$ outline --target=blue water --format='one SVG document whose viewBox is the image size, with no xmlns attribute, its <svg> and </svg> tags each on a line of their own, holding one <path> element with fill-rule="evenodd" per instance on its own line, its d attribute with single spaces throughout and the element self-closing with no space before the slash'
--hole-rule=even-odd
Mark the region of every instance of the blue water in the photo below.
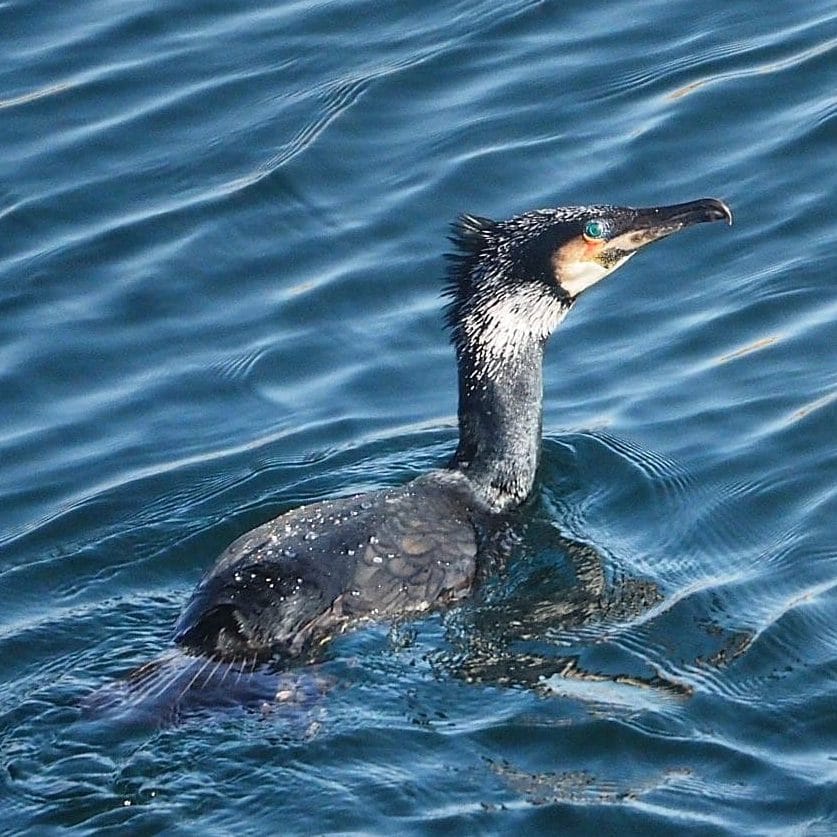
<svg viewBox="0 0 837 837">
<path fill-rule="evenodd" d="M 837 16 L 832 2 L 538 1 L 191 3 L 151 0 L 57 3 L 0 2 L 0 808 L 0 832 L 181 834 L 360 833 L 834 834 L 837 830 L 837 517 L 835 316 Z M 173 725 L 124 725 L 82 717 L 88 695 L 166 649 L 178 611 L 214 557 L 241 532 L 300 503 L 402 482 L 450 455 L 456 441 L 456 381 L 438 296 L 448 224 L 462 210 L 494 217 L 565 203 L 671 203 L 705 196 L 721 196 L 735 210 L 735 226 L 702 226 L 655 246 L 585 295 L 553 338 L 547 360 L 543 462 L 523 544 L 482 595 L 451 613 L 362 630 L 335 643 L 314 676 L 330 686 L 288 711 L 210 710 Z M 566 541 L 590 547 L 581 565 Z"/>
</svg>

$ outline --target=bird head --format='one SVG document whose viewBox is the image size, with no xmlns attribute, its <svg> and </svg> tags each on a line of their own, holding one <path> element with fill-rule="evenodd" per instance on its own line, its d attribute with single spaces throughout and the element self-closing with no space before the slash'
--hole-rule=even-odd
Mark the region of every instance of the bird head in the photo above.
<svg viewBox="0 0 837 837">
<path fill-rule="evenodd" d="M 458 250 L 449 256 L 451 264 L 447 293 L 451 298 L 447 318 L 457 344 L 496 342 L 494 332 L 508 345 L 526 334 L 545 339 L 566 313 L 577 297 L 628 261 L 640 248 L 699 223 L 724 220 L 732 224 L 732 214 L 726 203 L 711 197 L 680 204 L 643 208 L 620 207 L 604 205 L 562 207 L 532 211 L 501 222 L 465 214 L 454 226 L 451 240 Z"/>
<path fill-rule="evenodd" d="M 559 222 L 553 231 L 554 239 L 548 255 L 554 283 L 572 299 L 617 269 L 642 248 L 673 233 L 698 223 L 722 220 L 732 223 L 732 214 L 727 205 L 716 199 L 703 199 L 678 205 L 637 209 L 606 206 L 583 208 L 570 211 L 576 213 L 574 220 Z"/>
</svg>

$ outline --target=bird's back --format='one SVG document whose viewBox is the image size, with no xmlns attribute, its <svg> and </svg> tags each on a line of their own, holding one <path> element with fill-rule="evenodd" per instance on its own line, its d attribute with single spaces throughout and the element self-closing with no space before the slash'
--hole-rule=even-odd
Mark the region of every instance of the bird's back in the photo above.
<svg viewBox="0 0 837 837">
<path fill-rule="evenodd" d="M 290 511 L 244 534 L 227 548 L 193 594 L 177 625 L 176 642 L 196 652 L 218 655 L 228 659 L 264 657 L 312 658 L 329 638 L 360 621 L 420 612 L 455 600 L 469 591 L 475 578 L 480 527 L 486 512 L 464 476 L 454 471 L 432 471 L 400 487 L 308 505 Z"/>
</svg>

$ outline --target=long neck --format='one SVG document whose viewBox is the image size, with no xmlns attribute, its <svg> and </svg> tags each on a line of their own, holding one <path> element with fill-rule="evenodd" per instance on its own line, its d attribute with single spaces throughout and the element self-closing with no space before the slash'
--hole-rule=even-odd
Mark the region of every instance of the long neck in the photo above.
<svg viewBox="0 0 837 837">
<path fill-rule="evenodd" d="M 497 511 L 512 507 L 522 502 L 531 492 L 540 458 L 543 402 L 543 341 L 532 340 L 529 344 L 517 348 L 513 356 L 497 359 L 488 367 L 482 365 L 481 353 L 463 346 L 458 353 L 459 387 L 459 444 L 451 465 L 465 474 L 485 501 Z"/>
</svg>

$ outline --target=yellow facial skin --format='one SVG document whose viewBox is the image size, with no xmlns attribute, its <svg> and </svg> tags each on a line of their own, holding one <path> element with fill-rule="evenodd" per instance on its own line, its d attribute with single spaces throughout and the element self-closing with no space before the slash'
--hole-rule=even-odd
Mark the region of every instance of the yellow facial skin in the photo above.
<svg viewBox="0 0 837 837">
<path fill-rule="evenodd" d="M 683 224 L 673 224 L 630 231 L 620 234 L 611 239 L 591 239 L 584 235 L 580 235 L 566 243 L 555 252 L 552 258 L 552 267 L 556 282 L 565 290 L 570 297 L 574 297 L 601 280 L 621 266 L 643 246 L 667 236 L 681 228 Z"/>
<path fill-rule="evenodd" d="M 583 236 L 579 236 L 566 243 L 556 251 L 552 258 L 552 266 L 556 281 L 572 298 L 598 282 L 626 261 L 633 253 L 626 253 L 624 257 L 613 260 L 606 257 L 609 242 L 602 240 L 590 241 Z"/>
</svg>

